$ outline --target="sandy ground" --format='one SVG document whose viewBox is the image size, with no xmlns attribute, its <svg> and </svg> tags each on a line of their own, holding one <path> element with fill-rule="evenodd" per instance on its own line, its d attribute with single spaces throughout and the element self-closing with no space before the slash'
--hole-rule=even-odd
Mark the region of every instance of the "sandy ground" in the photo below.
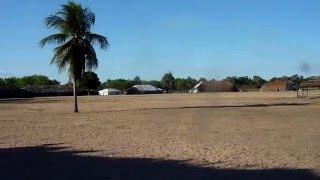
<svg viewBox="0 0 320 180">
<path fill-rule="evenodd" d="M 72 112 L 72 97 L 40 98 L 25 100 L 0 101 L 0 161 L 7 162 L 0 165 L 4 170 L 0 171 L 0 179 L 13 179 L 11 174 L 17 174 L 16 179 L 22 179 L 27 175 L 36 179 L 37 169 L 43 164 L 57 168 L 62 164 L 74 163 L 67 167 L 73 166 L 78 167 L 80 163 L 90 167 L 92 163 L 101 168 L 108 165 L 99 161 L 86 158 L 100 158 L 107 160 L 106 164 L 112 164 L 115 169 L 111 171 L 98 170 L 107 174 L 95 179 L 123 179 L 130 176 L 139 179 L 149 179 L 155 175 L 160 179 L 214 179 L 235 179 L 319 179 L 320 166 L 320 99 L 297 99 L 294 92 L 274 93 L 251 92 L 245 93 L 176 94 L 129 96 L 113 96 L 107 97 L 95 96 L 79 98 L 80 113 L 76 114 Z M 54 177 L 61 179 L 72 176 L 75 171 L 69 171 Z M 85 153 L 86 161 L 80 161 L 81 153 L 71 153 L 78 151 L 92 151 Z M 55 161 L 51 159 L 57 152 L 70 153 L 57 156 Z M 24 169 L 22 175 L 19 169 L 31 165 L 32 169 Z M 126 167 L 125 173 L 122 167 L 132 163 L 132 167 Z M 50 172 L 41 170 L 47 174 L 41 174 L 42 179 Z M 275 169 L 282 169 L 286 172 L 274 172 Z M 145 167 L 153 167 L 156 169 L 145 169 Z M 39 159 L 38 151 L 42 152 Z M 75 160 L 69 158 L 76 156 Z"/>
</svg>

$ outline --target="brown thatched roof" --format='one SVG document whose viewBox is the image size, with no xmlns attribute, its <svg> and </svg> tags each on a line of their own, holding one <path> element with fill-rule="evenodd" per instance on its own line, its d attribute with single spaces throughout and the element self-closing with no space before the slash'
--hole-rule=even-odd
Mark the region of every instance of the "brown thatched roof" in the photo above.
<svg viewBox="0 0 320 180">
<path fill-rule="evenodd" d="M 266 83 L 261 87 L 261 91 L 284 91 L 293 90 L 293 83 L 291 81 L 281 80 L 278 80 L 274 81 L 270 81 Z"/>
<path fill-rule="evenodd" d="M 202 82 L 199 86 L 198 88 L 199 92 L 231 92 L 235 91 L 235 87 L 234 86 L 231 82 L 227 81 L 208 81 L 206 82 Z"/>
</svg>

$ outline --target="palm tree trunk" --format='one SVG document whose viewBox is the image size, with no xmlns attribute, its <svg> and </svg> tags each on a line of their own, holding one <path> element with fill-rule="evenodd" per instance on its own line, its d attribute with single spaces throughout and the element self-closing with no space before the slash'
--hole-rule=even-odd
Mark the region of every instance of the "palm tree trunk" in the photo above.
<svg viewBox="0 0 320 180">
<path fill-rule="evenodd" d="M 74 102 L 74 112 L 78 112 L 78 108 L 77 97 L 77 86 L 76 88 L 77 84 L 77 81 L 74 77 L 73 79 L 73 88 Z"/>
</svg>

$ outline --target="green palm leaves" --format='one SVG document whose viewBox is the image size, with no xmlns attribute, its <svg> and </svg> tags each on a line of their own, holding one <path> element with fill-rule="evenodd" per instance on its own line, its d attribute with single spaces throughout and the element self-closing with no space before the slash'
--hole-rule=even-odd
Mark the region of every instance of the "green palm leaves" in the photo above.
<svg viewBox="0 0 320 180">
<path fill-rule="evenodd" d="M 47 27 L 55 29 L 59 31 L 59 33 L 51 35 L 45 38 L 40 41 L 40 46 L 43 47 L 48 44 L 53 44 L 58 45 L 54 50 L 54 55 L 52 59 L 51 64 L 56 64 L 60 71 L 68 70 L 70 75 L 75 79 L 80 79 L 82 75 L 85 70 L 92 70 L 98 67 L 98 60 L 93 46 L 97 45 L 100 49 L 106 49 L 109 44 L 107 38 L 101 35 L 90 32 L 92 26 L 95 22 L 95 15 L 87 8 L 82 8 L 81 4 L 79 4 L 72 2 L 70 2 L 65 5 L 62 5 L 62 9 L 53 15 L 51 15 L 45 19 Z"/>
</svg>

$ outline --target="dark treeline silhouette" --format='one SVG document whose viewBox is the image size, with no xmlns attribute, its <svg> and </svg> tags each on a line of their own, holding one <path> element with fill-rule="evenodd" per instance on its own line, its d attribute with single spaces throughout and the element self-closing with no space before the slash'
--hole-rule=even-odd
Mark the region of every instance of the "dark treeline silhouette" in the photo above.
<svg viewBox="0 0 320 180">
<path fill-rule="evenodd" d="M 32 75 L 30 76 L 25 76 L 20 78 L 14 77 L 4 78 L 0 78 L 0 98 L 27 98 L 32 97 L 55 96 L 69 96 L 73 95 L 72 86 L 69 82 L 64 85 L 60 85 L 60 83 L 56 80 L 50 80 L 47 76 L 41 75 Z M 84 72 L 83 76 L 81 80 L 78 85 L 79 89 L 77 93 L 79 95 L 85 95 L 90 94 L 92 95 L 97 94 L 97 90 L 101 83 L 97 75 L 93 72 Z"/>
<path fill-rule="evenodd" d="M 132 79 L 109 79 L 105 82 L 101 83 L 96 73 L 92 72 L 85 72 L 80 82 L 79 86 L 84 89 L 91 90 L 95 91 L 96 90 L 107 88 L 114 88 L 119 90 L 124 91 L 131 87 L 135 85 L 144 84 L 149 84 L 167 91 L 187 92 L 191 89 L 198 83 L 201 81 L 217 81 L 214 79 L 208 80 L 202 77 L 198 79 L 190 77 L 184 78 L 178 78 L 174 77 L 173 73 L 169 72 L 164 74 L 161 80 L 144 80 L 137 76 Z M 56 80 L 50 80 L 47 76 L 41 75 L 33 75 L 29 76 L 25 76 L 20 78 L 16 77 L 0 78 L 0 87 L 21 88 L 28 86 L 58 85 L 61 83 Z M 247 76 L 229 76 L 222 80 L 225 81 L 230 81 L 238 90 L 253 89 L 259 89 L 267 80 L 262 78 L 259 76 L 253 76 L 252 78 Z M 291 76 L 273 77 L 268 81 L 274 81 L 281 80 L 290 81 L 297 87 L 302 83 L 311 80 L 316 79 L 320 79 L 318 76 L 313 76 L 306 78 L 297 74 Z M 66 84 L 71 86 L 73 85 L 69 82 Z"/>
<path fill-rule="evenodd" d="M 193 78 L 189 76 L 190 77 L 184 78 L 178 78 L 174 77 L 173 73 L 169 72 L 164 74 L 160 80 L 150 80 L 152 81 L 142 80 L 138 75 L 133 79 L 112 79 L 114 80 L 109 79 L 100 86 L 100 89 L 107 88 L 115 88 L 124 91 L 134 85 L 139 84 L 149 84 L 159 88 L 161 88 L 167 91 L 172 91 L 187 92 L 191 89 L 198 83 L 201 81 L 205 82 L 206 81 L 217 81 L 214 79 L 208 80 L 202 77 L 198 79 Z M 229 76 L 221 81 L 230 81 L 234 86 L 238 90 L 257 89 L 261 88 L 263 84 L 268 81 L 259 76 L 253 76 L 252 78 L 248 76 L 239 76 L 241 77 L 233 76 Z M 315 76 L 305 78 L 296 74 L 295 75 L 289 76 L 275 77 L 270 79 L 269 81 L 275 81 L 279 80 L 284 81 L 282 80 L 290 81 L 297 87 L 303 82 L 307 81 L 311 79 L 316 79 L 319 77 Z"/>
<path fill-rule="evenodd" d="M 56 145 L 51 144 L 40 146 L 28 147 L 0 148 L 0 180 L 21 180 L 28 179 L 37 180 L 60 179 L 58 180 L 81 179 L 101 180 L 110 179 L 199 179 L 250 180 L 311 180 L 320 179 L 317 175 L 310 170 L 306 169 L 234 169 L 213 168 L 191 165 L 187 164 L 187 161 L 140 158 L 117 158 L 93 155 L 89 155 L 93 151 L 75 151 L 69 150 L 65 147 L 59 147 Z"/>
<path fill-rule="evenodd" d="M 48 76 L 43 75 L 39 75 L 35 74 L 35 75 L 26 76 L 20 77 L 22 78 L 16 77 L 0 78 L 0 87 L 13 88 L 22 88 L 28 86 L 36 86 L 53 85 L 59 85 L 60 83 L 60 82 L 54 79 L 52 80 L 47 77 Z"/>
</svg>

